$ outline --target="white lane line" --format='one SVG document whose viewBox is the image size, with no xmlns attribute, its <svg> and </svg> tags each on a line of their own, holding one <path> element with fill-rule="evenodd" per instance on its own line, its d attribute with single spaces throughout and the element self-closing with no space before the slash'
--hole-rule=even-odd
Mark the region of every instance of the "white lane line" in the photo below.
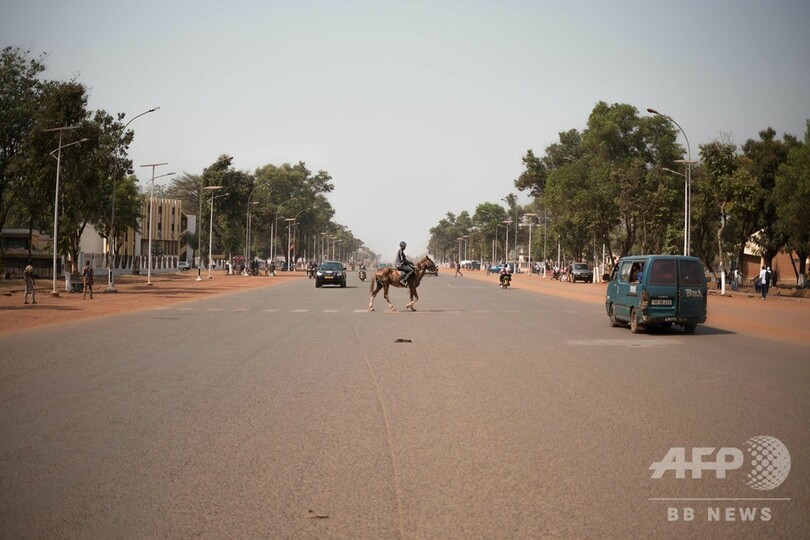
<svg viewBox="0 0 810 540">
<path fill-rule="evenodd" d="M 279 312 L 279 309 L 277 308 L 272 308 L 270 309 L 265 309 L 264 312 L 271 313 Z"/>
<path fill-rule="evenodd" d="M 251 309 L 249 308 L 235 308 L 230 311 L 235 312 L 242 312 L 251 311 Z"/>
<path fill-rule="evenodd" d="M 320 312 L 322 313 L 336 313 L 340 310 L 332 309 L 325 309 Z"/>
<path fill-rule="evenodd" d="M 368 309 L 356 309 L 352 311 L 354 312 L 352 313 L 368 313 Z"/>
<path fill-rule="evenodd" d="M 294 313 L 306 313 L 310 311 L 309 309 L 295 309 L 290 312 Z"/>
<path fill-rule="evenodd" d="M 617 346 L 621 347 L 642 348 L 657 348 L 676 345 L 682 343 L 676 339 L 658 339 L 650 340 L 625 338 L 619 339 L 594 339 L 570 340 L 566 343 L 575 346 L 600 347 L 613 347 Z"/>
</svg>

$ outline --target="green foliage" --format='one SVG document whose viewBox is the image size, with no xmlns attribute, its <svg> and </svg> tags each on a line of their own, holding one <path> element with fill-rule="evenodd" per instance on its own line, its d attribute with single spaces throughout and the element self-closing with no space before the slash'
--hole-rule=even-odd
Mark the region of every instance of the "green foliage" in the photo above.
<svg viewBox="0 0 810 540">
<path fill-rule="evenodd" d="M 804 142 L 793 146 L 789 152 L 786 161 L 777 171 L 772 199 L 778 219 L 776 223 L 777 230 L 786 240 L 786 247 L 797 252 L 799 263 L 798 273 L 803 276 L 807 273 L 805 262 L 810 253 L 810 225 L 808 221 L 808 209 L 810 209 L 810 121 L 808 121 Z M 802 277 L 798 283 L 807 285 Z"/>
</svg>

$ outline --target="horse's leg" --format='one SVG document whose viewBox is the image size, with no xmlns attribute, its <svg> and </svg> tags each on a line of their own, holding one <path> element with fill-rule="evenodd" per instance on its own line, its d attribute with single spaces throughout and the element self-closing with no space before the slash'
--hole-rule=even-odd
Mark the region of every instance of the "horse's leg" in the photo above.
<svg viewBox="0 0 810 540">
<path fill-rule="evenodd" d="M 389 288 L 389 284 L 386 282 L 383 286 L 384 297 L 389 306 L 391 311 L 397 311 L 394 305 L 390 302 L 388 294 Z"/>
<path fill-rule="evenodd" d="M 418 295 L 415 287 L 411 286 L 413 287 L 410 287 L 410 296 L 411 300 L 410 302 L 406 307 L 410 309 L 412 311 L 416 311 L 414 307 L 413 306 L 418 300 Z"/>
<path fill-rule="evenodd" d="M 371 292 L 369 304 L 369 311 L 374 311 L 373 304 L 376 295 L 380 290 L 383 286 L 377 280 L 373 280 L 371 284 L 370 290 Z"/>
</svg>

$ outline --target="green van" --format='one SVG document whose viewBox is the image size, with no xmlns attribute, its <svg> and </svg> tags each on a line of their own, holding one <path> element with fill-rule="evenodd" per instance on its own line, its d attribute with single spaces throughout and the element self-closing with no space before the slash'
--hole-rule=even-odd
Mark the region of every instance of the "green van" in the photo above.
<svg viewBox="0 0 810 540">
<path fill-rule="evenodd" d="M 707 311 L 707 286 L 702 263 L 699 258 L 673 255 L 640 255 L 621 258 L 610 275 L 607 287 L 605 306 L 612 325 L 617 326 L 629 324 L 633 333 L 639 333 L 651 326 L 668 328 L 675 324 L 683 326 L 687 334 L 694 334 L 697 324 L 705 322 Z"/>
</svg>

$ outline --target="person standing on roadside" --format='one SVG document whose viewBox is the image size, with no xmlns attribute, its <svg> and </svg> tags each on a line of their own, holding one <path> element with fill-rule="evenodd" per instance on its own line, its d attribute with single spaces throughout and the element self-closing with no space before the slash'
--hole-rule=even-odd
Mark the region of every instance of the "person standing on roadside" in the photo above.
<svg viewBox="0 0 810 540">
<path fill-rule="evenodd" d="M 770 283 L 771 275 L 770 269 L 764 265 L 763 265 L 759 276 L 761 285 L 760 286 L 761 299 L 765 300 L 768 292 Z"/>
<path fill-rule="evenodd" d="M 24 304 L 28 304 L 28 298 L 29 292 L 32 296 L 32 303 L 35 304 L 37 303 L 36 298 L 35 285 L 34 270 L 30 260 L 23 272 L 23 276 L 25 288 Z"/>
<path fill-rule="evenodd" d="M 86 299 L 87 293 L 89 289 L 90 299 L 93 299 L 93 285 L 94 273 L 92 268 L 90 265 L 90 261 L 86 261 L 85 266 L 82 271 L 83 281 L 83 294 L 82 299 Z"/>
</svg>

